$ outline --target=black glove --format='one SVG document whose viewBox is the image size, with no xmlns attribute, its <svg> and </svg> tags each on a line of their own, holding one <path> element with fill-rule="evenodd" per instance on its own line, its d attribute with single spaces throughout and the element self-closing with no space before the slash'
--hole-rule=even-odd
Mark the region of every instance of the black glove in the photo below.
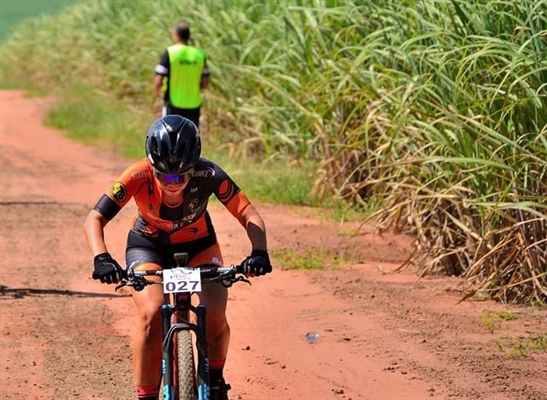
<svg viewBox="0 0 547 400">
<path fill-rule="evenodd" d="M 103 283 L 111 284 L 119 282 L 123 276 L 123 270 L 119 264 L 113 259 L 109 253 L 102 253 L 94 257 L 94 271 L 92 275 L 92 279 L 99 280 Z"/>
<path fill-rule="evenodd" d="M 268 252 L 264 250 L 253 250 L 250 256 L 247 257 L 242 263 L 243 271 L 245 274 L 249 274 L 257 276 L 264 275 L 268 273 L 272 272 L 272 268 L 269 257 Z"/>
</svg>

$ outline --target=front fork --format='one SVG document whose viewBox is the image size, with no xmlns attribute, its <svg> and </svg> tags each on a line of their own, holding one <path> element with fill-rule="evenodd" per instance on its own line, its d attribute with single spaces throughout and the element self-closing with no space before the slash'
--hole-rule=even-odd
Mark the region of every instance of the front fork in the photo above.
<svg viewBox="0 0 547 400">
<path fill-rule="evenodd" d="M 176 394 L 174 380 L 174 340 L 176 332 L 183 330 L 192 330 L 196 336 L 196 342 L 198 353 L 197 384 L 198 392 L 198 400 L 209 400 L 209 363 L 206 338 L 205 319 L 206 321 L 206 309 L 204 305 L 198 305 L 197 307 L 187 304 L 182 307 L 174 307 L 169 304 L 164 304 L 161 309 L 162 319 L 163 338 L 162 345 L 162 360 L 163 392 L 164 400 L 176 400 Z M 174 313 L 180 310 L 192 311 L 197 317 L 197 325 L 186 321 L 173 323 L 172 318 Z"/>
</svg>

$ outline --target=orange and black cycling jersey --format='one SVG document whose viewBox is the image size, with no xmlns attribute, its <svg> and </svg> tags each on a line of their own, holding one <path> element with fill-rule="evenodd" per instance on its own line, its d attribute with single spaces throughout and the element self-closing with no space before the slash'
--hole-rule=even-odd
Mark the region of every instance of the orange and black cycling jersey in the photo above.
<svg viewBox="0 0 547 400">
<path fill-rule="evenodd" d="M 154 176 L 153 168 L 147 159 L 143 159 L 133 164 L 122 173 L 107 193 L 100 198 L 94 209 L 110 221 L 133 197 L 138 208 L 138 216 L 132 229 L 150 238 L 168 235 L 170 243 L 178 243 L 196 240 L 215 233 L 206 210 L 210 196 L 214 194 L 223 205 L 239 220 L 244 211 L 251 203 L 231 178 L 214 162 L 201 158 L 193 169 L 192 176 L 182 193 L 183 200 L 178 206 L 168 206 L 162 202 L 162 191 Z"/>
</svg>

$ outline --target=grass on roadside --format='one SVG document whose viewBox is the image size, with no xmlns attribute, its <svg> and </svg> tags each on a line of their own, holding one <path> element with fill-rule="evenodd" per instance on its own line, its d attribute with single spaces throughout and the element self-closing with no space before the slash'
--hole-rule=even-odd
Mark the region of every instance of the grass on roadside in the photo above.
<svg viewBox="0 0 547 400">
<path fill-rule="evenodd" d="M 512 337 L 502 336 L 495 341 L 496 347 L 501 351 L 505 353 L 510 357 L 526 357 L 537 352 L 547 352 L 547 332 L 539 332 L 539 333 L 532 335 Z"/>
<path fill-rule="evenodd" d="M 277 264 L 284 270 L 313 270 L 336 269 L 345 263 L 357 262 L 351 254 L 344 254 L 324 248 L 316 249 L 302 249 L 302 251 L 296 251 L 284 248 L 274 248 L 271 253 Z"/>
<path fill-rule="evenodd" d="M 503 335 L 494 339 L 494 343 L 497 349 L 511 357 L 527 357 L 534 353 L 547 351 L 547 332 L 540 331 L 535 333 L 526 335 L 520 335 L 513 337 L 507 335 Z M 492 311 L 490 310 L 484 310 L 481 315 L 481 323 L 487 328 L 490 333 L 494 333 L 495 330 L 501 329 L 503 323 L 509 321 L 516 320 L 517 316 L 513 311 L 507 310 Z"/>
<path fill-rule="evenodd" d="M 283 204 L 317 206 L 321 205 L 319 200 L 313 198 L 309 195 L 313 184 L 313 171 L 308 165 L 289 165 L 288 161 L 281 159 L 268 159 L 260 161 L 253 160 L 238 156 L 230 157 L 223 147 L 217 147 L 209 144 L 205 136 L 204 141 L 204 157 L 213 160 L 223 167 L 245 192 L 251 198 L 263 202 L 273 204 Z"/>
<path fill-rule="evenodd" d="M 139 158 L 144 156 L 144 139 L 146 135 L 146 129 L 151 118 L 140 111 L 123 104 L 114 103 L 102 98 L 84 96 L 65 99 L 61 101 L 48 114 L 45 119 L 45 125 L 60 129 L 70 138 L 86 144 L 91 144 L 96 146 L 114 148 L 122 156 L 132 158 Z"/>
<path fill-rule="evenodd" d="M 64 131 L 67 137 L 86 144 L 115 149 L 121 156 L 136 159 L 144 156 L 144 139 L 151 121 L 159 116 L 144 112 L 142 109 L 104 97 L 87 96 L 88 89 L 80 88 L 74 95 L 62 98 L 46 117 L 45 121 L 46 125 Z M 244 190 L 251 199 L 272 204 L 284 204 L 312 206 L 326 218 L 341 219 L 341 215 L 349 215 L 349 212 L 342 212 L 344 206 L 310 196 L 314 182 L 314 166 L 310 163 L 292 163 L 279 157 L 272 159 L 257 160 L 234 154 L 225 147 L 218 145 L 203 133 L 203 156 L 216 162 L 224 168 Z M 355 217 L 355 210 L 351 214 Z"/>
<path fill-rule="evenodd" d="M 515 314 L 511 311 L 496 311 L 484 310 L 481 315 L 481 321 L 483 325 L 487 328 L 489 332 L 493 333 L 497 329 L 499 329 L 502 323 L 508 321 L 516 319 Z"/>
<path fill-rule="evenodd" d="M 272 256 L 276 259 L 276 264 L 280 265 L 283 269 L 290 270 L 294 269 L 307 270 L 313 270 L 324 269 L 326 266 L 326 260 L 330 258 L 330 256 L 326 250 L 297 252 L 287 249 L 277 248 L 272 250 Z"/>
</svg>

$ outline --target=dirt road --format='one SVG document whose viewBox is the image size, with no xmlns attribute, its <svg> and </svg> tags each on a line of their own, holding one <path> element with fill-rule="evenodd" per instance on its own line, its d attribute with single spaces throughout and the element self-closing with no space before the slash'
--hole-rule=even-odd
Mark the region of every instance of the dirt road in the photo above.
<svg viewBox="0 0 547 400">
<path fill-rule="evenodd" d="M 429 278 L 416 281 L 416 276 L 408 271 L 388 274 L 409 254 L 409 238 L 374 235 L 371 226 L 332 223 L 306 216 L 309 210 L 261 204 L 257 206 L 266 220 L 271 248 L 292 254 L 318 251 L 336 256 L 325 271 L 290 271 L 275 263 L 275 273 L 231 289 L 229 308 L 232 339 L 226 375 L 233 388 L 230 398 L 246 400 L 324 400 L 475 399 L 502 400 L 547 400 L 547 354 L 532 348 L 542 337 L 547 340 L 547 313 L 545 309 L 506 307 L 488 301 L 459 303 L 458 279 Z M 1 169 L 0 236 L 1 284 L 0 398 L 14 400 L 53 399 L 134 400 L 129 343 L 133 324 L 132 298 L 90 279 L 92 261 L 82 237 L 82 223 L 89 209 L 128 163 L 113 154 L 80 145 L 63 138 L 62 134 L 41 125 L 52 99 L 26 98 L 18 91 L 1 91 L 0 96 L 0 155 Z M 222 208 L 215 208 L 212 213 L 227 263 L 237 262 L 250 251 L 243 230 Z M 107 241 L 114 256 L 121 261 L 128 226 L 135 210 L 131 205 L 107 227 Z M 319 342 L 310 346 L 303 338 L 308 331 L 319 332 Z"/>
</svg>

